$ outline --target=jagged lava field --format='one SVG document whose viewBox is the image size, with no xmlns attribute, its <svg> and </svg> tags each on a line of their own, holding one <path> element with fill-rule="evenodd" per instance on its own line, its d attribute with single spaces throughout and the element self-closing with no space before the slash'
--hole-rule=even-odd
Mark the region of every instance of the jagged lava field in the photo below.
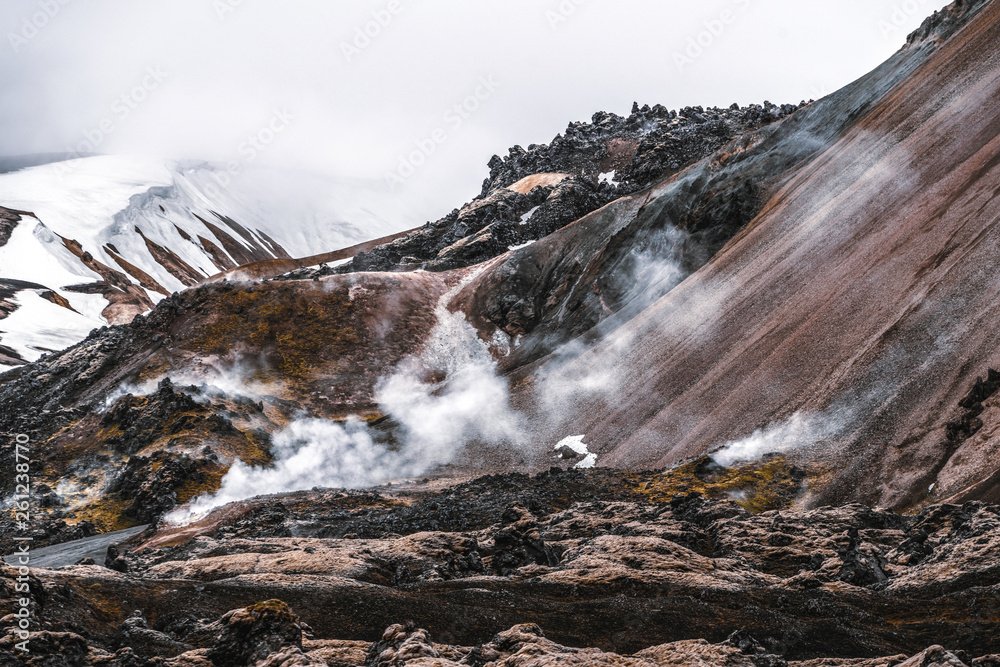
<svg viewBox="0 0 1000 667">
<path fill-rule="evenodd" d="M 1000 0 L 959 0 L 926 20 L 898 53 L 869 74 L 817 102 L 677 109 L 635 104 L 629 117 L 600 112 L 543 145 L 517 146 L 492 159 L 480 196 L 442 218 L 402 233 L 378 219 L 327 237 L 312 227 L 284 228 L 236 198 L 212 202 L 208 165 L 174 165 L 97 155 L 0 175 L 0 400 L 0 460 L 14 471 L 17 441 L 30 442 L 33 567 L 26 574 L 11 557 L 0 568 L 0 665 L 91 667 L 486 667 L 565 665 L 781 667 L 1000 667 L 1000 188 Z M 0 544 L 7 555 L 18 550 L 15 475 L 3 477 Z M 55 168 L 71 175 L 64 200 L 49 178 Z M 28 607 L 36 626 L 20 633 L 19 609 Z"/>
</svg>

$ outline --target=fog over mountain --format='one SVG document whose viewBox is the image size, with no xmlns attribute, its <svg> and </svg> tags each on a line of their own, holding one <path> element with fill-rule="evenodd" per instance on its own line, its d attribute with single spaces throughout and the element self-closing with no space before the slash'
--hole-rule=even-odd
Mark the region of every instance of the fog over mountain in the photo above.
<svg viewBox="0 0 1000 667">
<path fill-rule="evenodd" d="M 117 0 L 6 0 L 0 9 L 5 56 L 0 59 L 0 155 L 84 151 L 218 161 L 251 161 L 380 183 L 439 129 L 443 131 L 423 163 L 391 196 L 404 198 L 414 213 L 413 226 L 441 215 L 477 192 L 484 176 L 484 158 L 514 145 L 547 142 L 573 120 L 588 120 L 597 109 L 626 114 L 634 102 L 668 106 L 792 103 L 824 96 L 873 68 L 896 50 L 925 17 L 946 4 L 943 0 L 848 0 L 828 5 L 786 0 L 714 0 L 699 3 L 645 0 L 489 0 L 465 4 L 441 0 L 332 2 L 321 0 L 177 0 L 169 3 Z M 255 147 L 247 140 L 265 131 L 276 109 L 286 111 L 293 120 L 272 142 Z M 481 88 L 481 78 L 497 82 L 496 87 Z"/>
</svg>

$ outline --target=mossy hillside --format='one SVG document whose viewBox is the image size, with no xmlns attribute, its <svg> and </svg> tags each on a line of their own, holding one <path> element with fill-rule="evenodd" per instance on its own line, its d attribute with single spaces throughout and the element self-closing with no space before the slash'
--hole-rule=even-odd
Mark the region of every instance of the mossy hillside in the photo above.
<svg viewBox="0 0 1000 667">
<path fill-rule="evenodd" d="M 189 479 L 175 489 L 178 505 L 185 503 L 198 496 L 207 493 L 214 493 L 221 488 L 222 479 L 229 470 L 229 466 L 219 465 L 208 465 L 200 471 L 201 474 L 197 477 Z"/>
<path fill-rule="evenodd" d="M 130 501 L 117 494 L 111 494 L 73 511 L 65 519 L 66 523 L 71 526 L 87 520 L 94 525 L 97 533 L 106 533 L 133 527 L 140 524 L 128 512 Z"/>
<path fill-rule="evenodd" d="M 53 435 L 40 447 L 36 448 L 36 458 L 35 463 L 36 475 L 35 484 L 46 483 L 52 486 L 56 485 L 69 470 L 82 460 L 107 455 L 105 442 L 107 438 L 120 434 L 120 430 L 106 429 L 100 427 L 99 420 L 92 415 L 73 422 Z"/>
<path fill-rule="evenodd" d="M 56 489 L 61 481 L 69 482 L 80 488 L 72 498 L 37 506 L 34 512 L 43 523 L 62 521 L 71 527 L 87 520 L 99 533 L 123 529 L 147 522 L 147 518 L 136 516 L 136 491 L 147 486 L 157 498 L 172 491 L 179 505 L 200 494 L 217 491 L 232 461 L 239 459 L 254 467 L 271 463 L 266 418 L 259 409 L 225 399 L 203 404 L 175 398 L 161 391 L 148 396 L 124 396 L 105 414 L 88 416 L 62 429 L 40 449 L 35 485 Z M 193 461 L 183 474 L 164 469 L 168 462 L 189 459 Z M 129 491 L 117 491 L 105 487 L 123 475 L 130 478 Z M 237 417 L 244 428 L 236 428 L 227 417 Z"/>
<path fill-rule="evenodd" d="M 300 283 L 281 283 L 225 292 L 217 300 L 218 313 L 214 319 L 198 328 L 186 349 L 202 354 L 225 355 L 239 349 L 265 354 L 273 368 L 261 373 L 264 379 L 274 379 L 273 374 L 295 381 L 308 381 L 317 365 L 337 364 L 341 357 L 361 345 L 364 337 L 354 307 L 345 289 L 331 291 L 318 287 L 304 289 Z"/>
</svg>

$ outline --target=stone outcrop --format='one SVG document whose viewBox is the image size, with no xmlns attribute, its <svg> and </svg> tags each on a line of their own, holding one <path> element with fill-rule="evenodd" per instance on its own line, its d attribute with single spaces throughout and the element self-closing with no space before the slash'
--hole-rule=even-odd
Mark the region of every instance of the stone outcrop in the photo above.
<svg viewBox="0 0 1000 667">
<path fill-rule="evenodd" d="M 14 230 L 20 221 L 24 213 L 22 212 L 0 207 L 0 248 L 7 244 Z"/>
<path fill-rule="evenodd" d="M 445 217 L 392 242 L 356 256 L 350 263 L 334 269 L 302 270 L 286 276 L 298 279 L 353 271 L 446 270 L 475 265 L 539 239 L 621 197 L 640 191 L 703 159 L 735 139 L 788 116 L 806 104 L 776 106 L 770 103 L 741 108 L 734 104 L 730 109 L 691 107 L 676 111 L 636 104 L 627 118 L 604 112 L 596 113 L 590 123 L 573 123 L 548 145 L 514 146 L 505 159 L 495 155 L 489 163 L 490 172 L 479 198 Z"/>
</svg>

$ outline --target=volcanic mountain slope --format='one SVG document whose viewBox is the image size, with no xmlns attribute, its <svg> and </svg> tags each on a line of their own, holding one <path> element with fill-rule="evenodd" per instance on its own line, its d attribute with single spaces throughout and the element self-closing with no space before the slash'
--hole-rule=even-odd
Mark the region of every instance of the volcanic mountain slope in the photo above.
<svg viewBox="0 0 1000 667">
<path fill-rule="evenodd" d="M 177 164 L 161 160 L 114 156 L 97 156 L 47 164 L 0 175 L 0 222 L 0 288 L 4 305 L 0 310 L 0 343 L 4 350 L 0 365 L 21 363 L 81 341 L 89 331 L 105 324 L 127 323 L 166 296 L 202 282 L 223 271 L 262 260 L 288 261 L 285 270 L 304 265 L 290 259 L 346 246 L 399 229 L 336 193 L 317 203 L 317 211 L 272 210 L 264 207 L 264 198 L 247 195 L 247 182 L 262 175 L 248 170 L 241 180 L 206 162 Z M 324 209 L 329 205 L 352 222 Z M 268 181 L 281 180 L 279 174 L 267 173 Z M 283 178 L 302 180 L 298 175 Z"/>
<path fill-rule="evenodd" d="M 221 484 L 220 473 L 241 456 L 266 462 L 268 438 L 284 432 L 324 453 L 344 433 L 335 421 L 357 416 L 375 423 L 370 431 L 352 432 L 383 478 L 423 474 L 451 458 L 459 471 L 543 469 L 555 461 L 553 447 L 569 436 L 585 444 L 601 465 L 638 468 L 670 465 L 735 442 L 716 458 L 724 465 L 775 450 L 794 455 L 811 480 L 801 503 L 862 499 L 908 509 L 933 498 L 991 499 L 997 469 L 988 428 L 997 381 L 975 382 L 993 361 L 987 307 L 969 305 L 988 299 L 992 188 L 981 192 L 993 160 L 992 107 L 973 103 L 994 93 L 996 4 L 960 2 L 930 20 L 906 47 L 871 75 L 777 122 L 746 132 L 700 162 L 648 188 L 623 196 L 527 247 L 511 250 L 477 266 L 441 272 L 352 273 L 244 284 L 212 283 L 163 299 L 147 318 L 93 332 L 81 345 L 1 376 L 0 431 L 8 433 L 3 455 L 11 457 L 13 433 L 29 433 L 46 464 L 37 481 L 54 489 L 46 539 L 65 539 L 58 521 L 92 520 L 100 531 L 144 521 L 105 493 L 108 480 L 138 474 L 121 491 L 147 484 L 158 492 L 157 512 Z M 675 127 L 673 114 L 638 108 L 629 120 L 605 117 L 566 140 L 494 163 L 486 192 L 455 218 L 489 226 L 509 218 L 492 198 L 556 198 L 564 181 L 519 169 L 579 167 L 578 180 L 606 167 L 608 127 L 628 133 L 642 118 L 664 117 L 655 127 Z M 148 395 L 165 377 L 205 411 L 161 411 L 126 394 Z M 195 460 L 176 469 L 128 465 L 131 456 Z M 134 445 L 120 441 L 137 409 L 150 432 Z M 618 164 L 627 190 L 646 169 L 626 160 Z M 964 257 L 958 248 L 974 241 L 981 255 Z M 568 145 L 582 150 L 571 162 L 559 162 Z M 253 416 L 237 403 L 245 399 L 260 407 Z M 484 369 L 486 346 L 499 365 Z M 462 240 L 478 238 L 477 226 L 467 226 Z M 341 470 L 332 479 L 349 486 L 352 478 Z M 525 194 L 512 188 L 522 181 L 535 186 Z M 985 200 L 966 210 L 963 197 Z M 201 477 L 186 486 L 183 470 Z M 300 425 L 303 416 L 329 423 Z"/>
<path fill-rule="evenodd" d="M 945 42 L 869 110 L 858 116 L 814 158 L 779 177 L 760 214 L 703 268 L 633 317 L 614 320 L 618 328 L 585 353 L 560 364 L 553 375 L 566 380 L 586 378 L 596 369 L 613 369 L 614 393 L 581 397 L 567 419 L 575 433 L 586 433 L 603 466 L 662 466 L 736 440 L 749 452 L 803 448 L 802 455 L 840 469 L 830 486 L 815 489 L 814 504 L 851 500 L 906 508 L 930 499 L 998 498 L 999 441 L 995 438 L 995 375 L 987 370 L 1000 364 L 994 319 L 1000 287 L 994 267 L 1000 241 L 1000 118 L 991 102 L 1000 94 L 1000 5 L 990 2 L 967 26 Z M 704 182 L 755 173 L 755 161 L 773 160 L 781 145 L 760 149 L 829 111 L 843 92 L 793 116 L 755 149 L 705 162 L 632 202 L 619 202 L 491 268 L 469 287 L 470 300 L 479 302 L 480 327 L 501 324 L 509 334 L 545 339 L 553 328 L 547 321 L 575 322 L 599 317 L 608 253 L 614 242 L 649 220 L 682 221 L 684 193 Z M 575 273 L 559 268 L 596 234 L 622 218 L 629 221 L 594 263 Z M 489 300 L 485 295 L 527 291 L 526 282 L 550 297 L 541 310 Z M 525 342 L 523 355 L 509 363 L 529 360 L 540 344 Z M 550 309 L 560 284 L 571 286 Z M 540 268 L 526 275 L 516 269 L 530 263 Z"/>
</svg>

